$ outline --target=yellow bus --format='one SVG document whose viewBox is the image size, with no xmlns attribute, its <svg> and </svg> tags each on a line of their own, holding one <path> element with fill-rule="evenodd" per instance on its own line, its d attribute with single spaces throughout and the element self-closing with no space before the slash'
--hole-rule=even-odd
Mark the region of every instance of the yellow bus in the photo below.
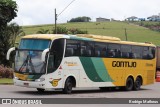
<svg viewBox="0 0 160 107">
<path fill-rule="evenodd" d="M 128 91 L 135 90 L 139 90 L 142 85 L 154 84 L 155 79 L 156 63 L 155 50 L 156 46 L 150 43 L 141 43 L 125 41 L 121 41 L 119 38 L 106 36 L 95 35 L 89 34 L 73 35 L 51 34 L 37 34 L 33 35 L 29 35 L 22 38 L 18 48 L 14 47 L 8 50 L 7 57 L 8 61 L 12 51 L 16 50 L 15 61 L 14 84 L 18 86 L 28 87 L 32 88 L 36 88 L 40 92 L 50 89 L 62 89 L 64 93 L 68 94 L 72 92 L 72 87 L 100 87 L 100 89 L 105 89 L 105 87 L 124 87 L 124 89 Z"/>
</svg>

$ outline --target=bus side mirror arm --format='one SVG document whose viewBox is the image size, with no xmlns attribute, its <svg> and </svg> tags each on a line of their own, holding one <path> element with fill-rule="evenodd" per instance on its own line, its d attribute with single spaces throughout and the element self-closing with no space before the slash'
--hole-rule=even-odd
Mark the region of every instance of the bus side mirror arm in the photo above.
<svg viewBox="0 0 160 107">
<path fill-rule="evenodd" d="M 7 52 L 7 54 L 6 59 L 9 60 L 10 58 L 11 51 L 12 52 L 16 50 L 16 49 L 17 48 L 14 47 L 10 48 Z"/>
<path fill-rule="evenodd" d="M 49 48 L 46 49 L 42 52 L 41 61 L 45 62 L 45 58 L 47 53 L 49 52 Z"/>
</svg>

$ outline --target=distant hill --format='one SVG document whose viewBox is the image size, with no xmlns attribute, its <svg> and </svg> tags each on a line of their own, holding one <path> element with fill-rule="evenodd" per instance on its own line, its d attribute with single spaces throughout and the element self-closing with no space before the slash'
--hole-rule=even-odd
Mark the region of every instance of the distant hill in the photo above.
<svg viewBox="0 0 160 107">
<path fill-rule="evenodd" d="M 143 42 L 151 42 L 157 45 L 160 45 L 160 32 L 153 31 L 144 27 L 139 26 L 134 24 L 132 24 L 125 22 L 87 22 L 87 23 L 82 22 L 80 23 L 72 23 L 58 24 L 58 26 L 62 26 L 68 28 L 77 28 L 81 30 L 87 30 L 89 34 L 93 34 L 102 35 L 118 37 L 122 40 L 125 40 L 125 28 L 127 29 L 128 41 Z M 52 30 L 54 27 L 54 25 L 52 24 L 49 25 L 45 25 L 29 26 L 23 26 L 23 28 L 26 34 L 35 34 L 38 30 L 42 29 L 40 28 Z"/>
</svg>

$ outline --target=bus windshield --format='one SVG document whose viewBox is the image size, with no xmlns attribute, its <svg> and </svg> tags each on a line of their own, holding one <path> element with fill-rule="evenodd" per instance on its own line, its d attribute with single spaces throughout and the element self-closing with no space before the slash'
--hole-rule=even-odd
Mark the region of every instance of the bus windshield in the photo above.
<svg viewBox="0 0 160 107">
<path fill-rule="evenodd" d="M 37 50 L 43 50 L 49 47 L 50 43 L 50 40 L 34 39 L 22 39 L 20 43 L 19 49 L 24 49 Z"/>
<path fill-rule="evenodd" d="M 45 63 L 41 61 L 41 59 L 42 51 L 36 51 L 22 50 L 18 50 L 16 54 L 15 61 L 15 68 L 16 72 L 21 73 L 37 74 L 38 73 L 42 74 L 45 73 Z"/>
<path fill-rule="evenodd" d="M 20 43 L 18 51 L 16 52 L 15 63 L 15 68 L 16 72 L 23 73 L 35 74 L 40 73 L 45 73 L 45 63 L 41 61 L 41 57 L 43 50 L 47 49 L 48 48 L 49 48 L 51 40 L 50 42 L 50 40 L 42 39 L 22 39 Z"/>
</svg>

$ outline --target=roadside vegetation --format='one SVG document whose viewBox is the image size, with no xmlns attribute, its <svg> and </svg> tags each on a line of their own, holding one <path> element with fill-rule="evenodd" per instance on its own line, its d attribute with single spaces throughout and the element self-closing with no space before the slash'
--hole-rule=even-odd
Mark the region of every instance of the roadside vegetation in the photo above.
<svg viewBox="0 0 160 107">
<path fill-rule="evenodd" d="M 154 31 L 160 32 L 160 22 L 146 21 L 140 21 L 142 22 L 136 21 L 138 22 L 131 22 L 138 25 L 144 27 L 148 28 Z"/>
<path fill-rule="evenodd" d="M 82 31 L 87 31 L 88 34 L 93 34 L 100 35 L 111 36 L 118 37 L 122 40 L 126 40 L 125 35 L 125 28 L 128 37 L 128 41 L 141 42 L 152 42 L 153 44 L 160 45 L 160 41 L 159 43 L 160 37 L 160 32 L 157 32 L 152 30 L 145 27 L 143 27 L 133 23 L 123 22 L 112 21 L 110 22 L 80 22 L 68 23 L 58 24 L 57 26 L 61 28 L 72 29 L 78 29 Z M 48 25 L 44 25 L 28 26 L 24 26 L 22 27 L 26 35 L 27 34 L 34 34 L 41 29 L 49 30 L 51 32 L 54 28 L 54 24 L 50 24 Z M 21 38 L 17 38 L 17 43 L 20 39 Z"/>
<path fill-rule="evenodd" d="M 0 78 L 0 84 L 13 84 L 13 79 L 5 78 Z"/>
<path fill-rule="evenodd" d="M 13 46 L 14 46 L 16 38 L 16 37 L 21 35 L 23 31 L 22 32 L 22 27 L 21 27 L 15 23 L 10 23 L 9 25 L 9 22 L 17 16 L 17 11 L 18 11 L 16 2 L 11 0 L 1 0 L 0 3 L 0 84 L 3 83 L 9 83 L 13 80 L 11 80 L 13 77 L 13 69 L 8 66 L 11 66 L 12 64 L 11 62 L 6 60 L 6 54 L 9 48 Z"/>
</svg>

